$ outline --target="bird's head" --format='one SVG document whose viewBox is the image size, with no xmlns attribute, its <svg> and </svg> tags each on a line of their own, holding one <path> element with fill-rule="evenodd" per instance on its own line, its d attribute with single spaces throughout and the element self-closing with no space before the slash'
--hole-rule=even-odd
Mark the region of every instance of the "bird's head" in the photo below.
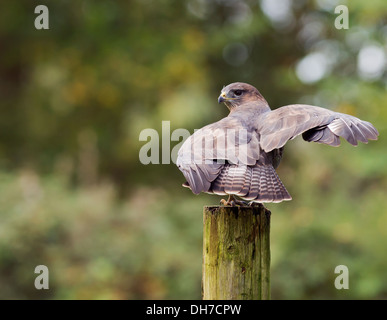
<svg viewBox="0 0 387 320">
<path fill-rule="evenodd" d="M 223 88 L 219 97 L 218 98 L 218 102 L 220 103 L 224 102 L 230 110 L 243 104 L 256 101 L 261 100 L 265 101 L 263 97 L 257 89 L 251 85 L 245 83 L 238 82 L 227 85 Z"/>
</svg>

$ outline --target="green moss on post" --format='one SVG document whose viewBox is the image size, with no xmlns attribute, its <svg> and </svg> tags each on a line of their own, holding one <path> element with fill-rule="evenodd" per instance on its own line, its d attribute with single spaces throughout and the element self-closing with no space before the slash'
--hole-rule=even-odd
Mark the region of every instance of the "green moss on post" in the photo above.
<svg viewBox="0 0 387 320">
<path fill-rule="evenodd" d="M 229 207 L 210 206 L 204 207 L 203 222 L 203 254 L 202 299 L 207 300 L 261 300 L 270 299 L 270 211 L 262 207 Z"/>
</svg>

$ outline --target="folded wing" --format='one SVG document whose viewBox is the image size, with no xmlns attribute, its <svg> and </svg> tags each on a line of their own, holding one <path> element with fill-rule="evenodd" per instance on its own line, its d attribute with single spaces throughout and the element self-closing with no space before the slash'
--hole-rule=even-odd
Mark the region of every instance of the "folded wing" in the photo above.
<svg viewBox="0 0 387 320">
<path fill-rule="evenodd" d="M 206 192 L 210 190 L 211 184 L 218 176 L 226 164 L 247 165 L 254 165 L 259 158 L 259 137 L 256 131 L 248 128 L 244 127 L 240 120 L 228 117 L 198 130 L 184 142 L 178 153 L 177 164 L 187 180 L 189 186 L 194 193 Z"/>
</svg>

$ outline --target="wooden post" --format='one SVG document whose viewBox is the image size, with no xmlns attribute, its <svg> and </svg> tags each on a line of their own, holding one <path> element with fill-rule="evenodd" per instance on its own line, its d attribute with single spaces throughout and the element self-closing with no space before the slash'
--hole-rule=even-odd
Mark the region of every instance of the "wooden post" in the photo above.
<svg viewBox="0 0 387 320">
<path fill-rule="evenodd" d="M 261 300 L 270 299 L 270 211 L 262 206 L 252 207 L 206 206 L 203 212 L 203 240 L 202 295 L 203 300 Z"/>
</svg>

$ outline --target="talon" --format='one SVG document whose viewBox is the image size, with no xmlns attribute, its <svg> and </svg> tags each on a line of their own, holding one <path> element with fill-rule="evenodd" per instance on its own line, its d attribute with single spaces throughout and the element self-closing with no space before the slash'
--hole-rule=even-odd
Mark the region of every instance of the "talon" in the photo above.
<svg viewBox="0 0 387 320">
<path fill-rule="evenodd" d="M 220 205 L 227 206 L 229 205 L 227 201 L 225 199 L 221 199 L 220 201 Z"/>
<path fill-rule="evenodd" d="M 249 205 L 248 202 L 240 200 L 235 200 L 235 203 L 239 206 L 248 206 Z"/>
<path fill-rule="evenodd" d="M 229 197 L 227 201 L 225 199 L 221 199 L 220 202 L 221 205 L 226 206 L 234 206 L 232 207 L 239 206 L 248 206 L 249 204 L 248 202 L 235 199 L 233 195 L 229 195 Z"/>
</svg>

